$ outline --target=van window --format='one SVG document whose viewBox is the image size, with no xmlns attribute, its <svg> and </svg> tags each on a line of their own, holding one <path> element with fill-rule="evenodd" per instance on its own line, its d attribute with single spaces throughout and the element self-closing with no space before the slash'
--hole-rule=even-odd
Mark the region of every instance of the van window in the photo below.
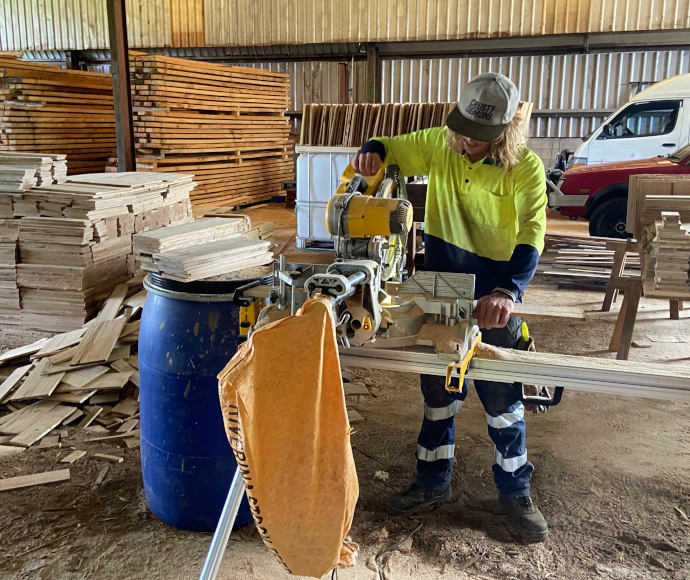
<svg viewBox="0 0 690 580">
<path fill-rule="evenodd" d="M 672 101 L 658 101 L 634 103 L 624 109 L 606 125 L 599 137 L 605 139 L 626 138 L 640 136 L 648 136 L 663 135 L 672 132 L 675 128 L 681 101 L 674 100 Z"/>
</svg>

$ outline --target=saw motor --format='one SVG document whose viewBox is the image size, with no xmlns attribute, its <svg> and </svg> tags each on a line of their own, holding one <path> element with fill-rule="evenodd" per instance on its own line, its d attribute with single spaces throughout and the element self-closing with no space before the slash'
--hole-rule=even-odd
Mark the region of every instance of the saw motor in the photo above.
<svg viewBox="0 0 690 580">
<path fill-rule="evenodd" d="M 373 339 L 381 323 L 381 299 L 385 294 L 382 289 L 386 282 L 402 282 L 407 235 L 412 225 L 412 207 L 406 196 L 404 181 L 397 165 L 389 165 L 380 171 L 374 195 L 365 195 L 373 186 L 363 176 L 356 174 L 346 181 L 329 201 L 326 212 L 326 226 L 334 241 L 336 260 L 323 271 L 312 275 L 303 283 L 308 296 L 321 294 L 331 298 L 338 321 L 338 334 L 346 343 L 363 344 Z"/>
</svg>

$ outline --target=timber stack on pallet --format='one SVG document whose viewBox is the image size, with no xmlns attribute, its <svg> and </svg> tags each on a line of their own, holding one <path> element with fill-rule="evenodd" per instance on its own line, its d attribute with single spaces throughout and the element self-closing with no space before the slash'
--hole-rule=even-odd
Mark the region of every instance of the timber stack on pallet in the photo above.
<svg viewBox="0 0 690 580">
<path fill-rule="evenodd" d="M 289 75 L 250 68 L 234 67 L 175 58 L 137 53 L 131 55 L 132 98 L 137 166 L 139 171 L 173 171 L 193 174 L 198 185 L 191 197 L 193 205 L 239 206 L 270 199 L 282 193 L 282 183 L 294 181 L 293 147 L 289 137 L 289 121 L 285 114 L 288 104 Z"/>
<path fill-rule="evenodd" d="M 3 263 L 2 274 L 16 271 L 16 281 L 5 280 L 0 284 L 4 306 L 0 310 L 0 322 L 3 326 L 2 345 L 9 346 L 24 344 L 37 338 L 77 329 L 94 313 L 98 300 L 109 293 L 116 284 L 127 281 L 134 286 L 140 284 L 143 276 L 133 257 L 132 234 L 171 224 L 179 224 L 192 220 L 189 192 L 194 186 L 191 176 L 165 173 L 100 173 L 75 176 L 60 184 L 43 184 L 24 191 L 19 199 L 13 199 L 15 219 L 5 221 L 7 244 L 4 248 L 8 263 L 12 256 L 11 240 L 17 232 L 17 248 L 14 254 L 16 265 Z"/>
<path fill-rule="evenodd" d="M 596 288 L 604 289 L 609 280 L 614 262 L 615 250 L 609 248 L 609 241 L 604 238 L 547 234 L 545 238 L 545 248 L 538 263 L 536 275 L 547 281 L 557 282 L 560 286 Z M 638 254 L 634 252 L 630 252 L 627 257 L 625 268 L 625 274 L 631 276 L 640 275 L 640 260 Z"/>
<path fill-rule="evenodd" d="M 32 344 L 0 354 L 0 457 L 20 452 L 37 443 L 42 447 L 56 447 L 60 444 L 58 435 L 46 437 L 53 429 L 77 428 L 87 430 L 86 446 L 95 441 L 125 441 L 132 446 L 138 445 L 138 357 L 136 353 L 140 315 L 146 298 L 143 291 L 128 298 L 129 286 L 121 283 L 103 303 L 98 316 L 78 329 L 49 338 L 43 338 Z M 64 462 L 70 463 L 87 453 L 81 451 L 64 458 Z"/>
<path fill-rule="evenodd" d="M 300 146 L 359 147 L 370 138 L 377 136 L 394 136 L 428 128 L 442 126 L 451 110 L 455 107 L 456 102 L 448 103 L 341 104 L 304 104 L 300 138 Z M 523 115 L 525 128 L 528 124 L 533 103 L 521 102 L 518 111 Z"/>
<path fill-rule="evenodd" d="M 260 223 L 253 227 L 247 216 L 232 216 L 203 218 L 191 223 L 162 228 L 134 235 L 135 256 L 144 271 L 153 272 L 169 279 L 184 282 L 229 275 L 272 263 L 273 222 Z"/>
<path fill-rule="evenodd" d="M 46 153 L 64 153 L 69 161 L 70 174 L 103 171 L 115 149 L 115 129 L 111 78 L 109 74 L 62 69 L 55 66 L 31 63 L 7 57 L 0 57 L 0 149 Z"/>
</svg>

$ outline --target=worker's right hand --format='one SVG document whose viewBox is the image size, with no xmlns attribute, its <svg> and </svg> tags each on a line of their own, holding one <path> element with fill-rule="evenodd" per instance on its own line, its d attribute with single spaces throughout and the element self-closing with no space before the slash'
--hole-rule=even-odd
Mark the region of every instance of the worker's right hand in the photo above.
<svg viewBox="0 0 690 580">
<path fill-rule="evenodd" d="M 380 155 L 377 153 L 370 152 L 368 153 L 357 153 L 352 161 L 352 165 L 356 173 L 365 176 L 370 176 L 375 175 L 378 171 L 382 161 Z"/>
</svg>

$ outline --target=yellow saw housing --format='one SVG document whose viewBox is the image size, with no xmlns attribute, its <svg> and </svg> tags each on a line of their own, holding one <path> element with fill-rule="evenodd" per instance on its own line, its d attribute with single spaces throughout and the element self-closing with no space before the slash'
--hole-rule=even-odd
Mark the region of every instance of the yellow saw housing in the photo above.
<svg viewBox="0 0 690 580">
<path fill-rule="evenodd" d="M 413 217 L 412 207 L 408 200 L 396 198 L 390 198 L 374 197 L 357 193 L 336 194 L 328 202 L 326 213 L 326 226 L 329 234 L 349 238 L 370 238 L 378 236 L 387 237 L 393 235 L 406 233 L 411 229 Z"/>
</svg>

